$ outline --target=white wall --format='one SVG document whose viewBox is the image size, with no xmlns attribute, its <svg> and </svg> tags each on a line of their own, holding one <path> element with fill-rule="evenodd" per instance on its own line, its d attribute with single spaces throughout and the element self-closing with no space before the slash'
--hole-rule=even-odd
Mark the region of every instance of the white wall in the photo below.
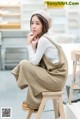
<svg viewBox="0 0 80 119">
<path fill-rule="evenodd" d="M 23 2 L 28 3 L 43 3 L 45 1 L 43 0 L 21 0 L 22 4 Z"/>
<path fill-rule="evenodd" d="M 45 1 L 43 0 L 0 0 L 0 3 L 4 4 L 2 3 L 6 4 L 10 3 L 8 4 L 12 3 L 10 4 L 22 3 L 43 3 Z"/>
</svg>

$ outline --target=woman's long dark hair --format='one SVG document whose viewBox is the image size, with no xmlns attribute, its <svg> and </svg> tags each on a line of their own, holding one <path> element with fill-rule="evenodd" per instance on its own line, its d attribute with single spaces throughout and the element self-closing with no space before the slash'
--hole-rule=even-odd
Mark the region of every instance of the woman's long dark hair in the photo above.
<svg viewBox="0 0 80 119">
<path fill-rule="evenodd" d="M 32 15 L 32 16 L 30 20 L 30 24 L 31 26 L 32 18 L 33 16 L 37 16 L 40 21 L 41 21 L 42 25 L 42 34 L 41 32 L 40 37 L 44 34 L 48 32 L 49 26 L 48 22 L 44 17 L 39 14 L 36 14 Z"/>
</svg>

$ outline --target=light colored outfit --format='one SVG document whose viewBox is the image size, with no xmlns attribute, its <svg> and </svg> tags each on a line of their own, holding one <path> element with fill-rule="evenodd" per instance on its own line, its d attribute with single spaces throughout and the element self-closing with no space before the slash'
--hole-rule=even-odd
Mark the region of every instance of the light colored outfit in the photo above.
<svg viewBox="0 0 80 119">
<path fill-rule="evenodd" d="M 31 48 L 31 46 L 29 46 L 29 53 L 31 53 L 31 56 L 29 57 L 30 61 L 24 60 L 22 61 L 11 71 L 14 76 L 15 76 L 17 84 L 18 85 L 20 89 L 22 89 L 28 86 L 28 90 L 26 102 L 28 106 L 35 109 L 39 107 L 42 97 L 42 92 L 45 91 L 57 91 L 62 90 L 65 84 L 67 78 L 68 72 L 68 67 L 66 58 L 64 53 L 62 49 L 58 44 L 51 40 L 49 36 L 46 34 L 39 39 L 38 45 L 42 45 L 41 46 L 39 50 L 39 46 L 37 46 L 39 52 L 40 49 L 41 50 L 38 58 L 37 50 L 33 52 Z M 47 42 L 46 43 L 46 44 L 43 43 Z M 38 61 L 38 62 L 36 61 L 37 59 Z M 44 38 L 44 42 L 43 40 Z"/>
<path fill-rule="evenodd" d="M 56 46 L 55 48 L 55 44 L 54 46 L 48 39 L 45 38 L 47 37 L 41 37 L 38 42 L 38 46 L 36 51 L 33 50 L 31 45 L 28 46 L 29 56 L 29 60 L 32 64 L 37 65 L 38 65 L 44 54 L 47 58 L 49 58 L 49 60 L 53 63 L 57 63 L 58 61 L 58 52 Z M 51 34 L 47 33 L 45 35 L 49 36 Z"/>
</svg>

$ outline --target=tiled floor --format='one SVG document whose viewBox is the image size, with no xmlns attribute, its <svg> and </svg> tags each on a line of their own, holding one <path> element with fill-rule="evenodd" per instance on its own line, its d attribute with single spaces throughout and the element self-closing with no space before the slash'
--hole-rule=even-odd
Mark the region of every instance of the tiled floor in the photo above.
<svg viewBox="0 0 80 119">
<path fill-rule="evenodd" d="M 17 87 L 16 82 L 14 77 L 11 73 L 10 71 L 0 71 L 0 112 L 1 110 L 1 108 L 4 107 L 11 107 L 12 109 L 12 119 L 26 119 L 27 113 L 28 112 L 23 111 L 21 107 L 21 105 L 23 101 L 26 97 L 27 93 L 27 89 L 21 90 Z M 46 105 L 44 110 L 41 116 L 42 116 L 41 119 L 54 119 L 54 115 L 53 111 L 52 102 L 53 101 L 49 100 Z M 35 119 L 36 113 L 33 113 L 31 119 Z M 1 112 L 0 113 L 1 115 Z M 1 116 L 0 118 L 1 119 Z"/>
</svg>

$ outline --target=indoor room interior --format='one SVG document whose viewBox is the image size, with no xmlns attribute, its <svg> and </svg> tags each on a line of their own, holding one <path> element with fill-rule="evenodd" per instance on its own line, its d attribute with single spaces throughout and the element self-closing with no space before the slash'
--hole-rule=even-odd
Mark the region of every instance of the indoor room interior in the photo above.
<svg viewBox="0 0 80 119">
<path fill-rule="evenodd" d="M 41 9 L 46 11 L 50 14 L 52 22 L 52 26 L 50 29 L 50 33 L 52 37 L 53 35 L 53 40 L 61 45 L 64 52 L 67 58 L 68 62 L 68 76 L 63 92 L 62 96 L 64 109 L 65 117 L 65 119 L 80 119 L 80 112 L 79 114 L 80 106 L 80 77 L 80 1 L 78 0 L 49 0 L 13 0 L 15 1 L 7 0 L 0 0 L 0 119 L 2 119 L 2 109 L 5 108 L 10 108 L 11 110 L 11 115 L 10 119 L 26 119 L 28 112 L 23 110 L 21 106 L 27 94 L 27 88 L 23 90 L 21 90 L 17 87 L 15 78 L 14 77 L 11 73 L 11 71 L 20 61 L 24 59 L 28 60 L 28 51 L 26 43 L 27 39 L 27 35 L 30 31 L 30 22 L 29 24 L 31 14 L 35 11 L 41 10 Z M 41 119 L 55 119 L 54 110 L 51 98 L 50 100 L 48 100 L 41 114 Z M 31 117 L 31 119 L 35 119 L 36 117 L 36 113 L 38 112 L 34 112 Z M 55 2 L 59 2 L 62 4 L 58 5 L 49 4 L 49 2 L 53 3 Z M 63 5 L 61 2 L 65 3 Z"/>
</svg>

